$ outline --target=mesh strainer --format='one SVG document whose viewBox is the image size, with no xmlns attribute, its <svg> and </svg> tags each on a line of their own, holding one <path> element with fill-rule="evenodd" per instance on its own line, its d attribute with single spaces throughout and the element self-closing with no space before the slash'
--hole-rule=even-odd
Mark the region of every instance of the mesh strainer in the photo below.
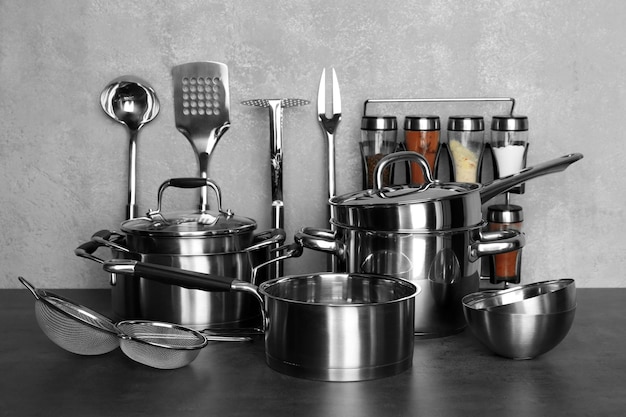
<svg viewBox="0 0 626 417">
<path fill-rule="evenodd" d="M 64 349 L 77 354 L 86 355 L 98 355 L 110 352 L 120 345 L 117 328 L 111 320 L 89 309 L 60 296 L 35 287 L 22 277 L 18 277 L 19 281 L 30 290 L 36 299 L 35 309 L 37 322 L 42 330 L 50 340 Z"/>
<path fill-rule="evenodd" d="M 248 338 L 220 336 L 206 336 L 199 332 L 182 326 L 168 323 L 140 320 L 134 321 L 123 321 L 116 324 L 104 316 L 58 295 L 36 288 L 22 277 L 18 277 L 19 281 L 30 290 L 36 299 L 36 318 L 40 327 L 50 340 L 67 351 L 83 355 L 100 355 L 111 351 L 120 346 L 123 352 L 130 358 L 145 365 L 161 369 L 173 369 L 185 366 L 194 360 L 209 340 L 236 341 L 248 340 Z"/>
</svg>

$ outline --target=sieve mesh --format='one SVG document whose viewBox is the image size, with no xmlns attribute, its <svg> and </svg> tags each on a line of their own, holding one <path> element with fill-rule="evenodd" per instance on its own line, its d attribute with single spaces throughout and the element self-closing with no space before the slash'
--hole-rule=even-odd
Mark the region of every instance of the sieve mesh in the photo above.
<svg viewBox="0 0 626 417">
<path fill-rule="evenodd" d="M 145 365 L 161 369 L 173 369 L 185 366 L 194 360 L 198 355 L 200 351 L 207 343 L 206 338 L 198 332 L 187 328 L 167 323 L 144 321 L 124 321 L 117 324 L 117 328 L 128 337 L 123 337 L 120 345 L 123 352 L 132 359 Z"/>
<path fill-rule="evenodd" d="M 119 339 L 115 330 L 106 330 L 103 326 L 84 323 L 76 319 L 75 314 L 71 314 L 59 306 L 68 307 L 64 302 L 54 303 L 63 300 L 51 298 L 49 294 L 45 301 L 41 299 L 36 301 L 35 307 L 37 323 L 50 340 L 67 351 L 82 355 L 98 355 L 110 352 L 119 346 Z M 80 312 L 91 324 L 96 318 L 84 312 Z"/>
</svg>

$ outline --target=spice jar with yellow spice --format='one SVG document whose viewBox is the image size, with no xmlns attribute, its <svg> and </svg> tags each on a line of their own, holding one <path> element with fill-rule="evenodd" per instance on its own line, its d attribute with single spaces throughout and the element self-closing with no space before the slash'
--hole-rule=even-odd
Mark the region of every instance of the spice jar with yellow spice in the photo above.
<svg viewBox="0 0 626 417">
<path fill-rule="evenodd" d="M 481 116 L 450 116 L 448 120 L 448 144 L 452 160 L 454 181 L 458 182 L 475 183 L 479 182 L 480 165 L 484 146 L 484 118 Z"/>
<path fill-rule="evenodd" d="M 431 172 L 437 172 L 435 171 L 440 140 L 440 117 L 432 115 L 405 116 L 404 126 L 405 148 L 410 151 L 414 151 L 424 156 L 428 162 Z M 422 184 L 425 182 L 421 168 L 416 163 L 411 162 L 410 166 L 411 178 L 411 182 L 417 184 Z"/>
<path fill-rule="evenodd" d="M 374 170 L 378 162 L 385 156 L 396 151 L 397 145 L 397 118 L 394 116 L 363 116 L 361 126 L 361 135 L 360 148 L 362 157 L 363 177 L 363 189 L 373 189 L 373 176 Z M 391 168 L 386 168 L 383 172 L 383 186 L 387 186 L 391 184 Z"/>
</svg>

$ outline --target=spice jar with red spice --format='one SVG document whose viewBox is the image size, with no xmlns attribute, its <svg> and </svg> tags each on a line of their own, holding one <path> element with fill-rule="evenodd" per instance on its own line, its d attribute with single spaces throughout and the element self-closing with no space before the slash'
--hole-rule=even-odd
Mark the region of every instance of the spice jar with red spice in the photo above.
<svg viewBox="0 0 626 417">
<path fill-rule="evenodd" d="M 435 173 L 435 168 L 440 139 L 440 119 L 438 116 L 426 115 L 419 115 L 415 116 L 406 116 L 404 126 L 405 146 L 406 150 L 417 152 L 425 157 L 432 173 Z M 421 168 L 416 163 L 411 162 L 410 168 L 411 176 L 411 182 L 415 184 L 422 184 L 425 182 Z"/>
<path fill-rule="evenodd" d="M 521 259 L 522 249 L 517 250 L 492 256 L 491 262 L 490 281 L 493 284 L 505 283 L 506 284 L 518 284 L 521 280 Z M 521 232 L 523 220 L 523 211 L 521 206 L 510 204 L 502 204 L 489 206 L 487 214 L 488 228 L 491 231 L 516 230 Z"/>
</svg>

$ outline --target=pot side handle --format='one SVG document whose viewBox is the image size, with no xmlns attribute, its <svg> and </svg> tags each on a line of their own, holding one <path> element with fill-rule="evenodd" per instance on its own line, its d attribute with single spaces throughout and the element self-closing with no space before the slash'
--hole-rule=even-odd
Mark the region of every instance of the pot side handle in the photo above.
<svg viewBox="0 0 626 417">
<path fill-rule="evenodd" d="M 489 255 L 493 255 L 510 252 L 517 250 L 522 249 L 525 244 L 525 235 L 517 230 L 505 230 L 503 231 L 495 231 L 481 232 L 479 241 L 474 242 L 470 247 L 469 252 L 469 258 L 470 262 L 474 262 L 480 257 Z"/>
<path fill-rule="evenodd" d="M 102 259 L 92 254 L 95 252 L 101 247 L 107 247 L 128 253 L 128 249 L 116 243 L 115 240 L 123 236 L 117 233 L 104 229 L 93 234 L 90 241 L 83 243 L 74 250 L 74 254 L 77 256 L 94 261 L 101 264 L 106 262 Z"/>
<path fill-rule="evenodd" d="M 343 258 L 345 253 L 345 248 L 343 244 L 336 240 L 334 231 L 309 227 L 305 227 L 295 234 L 294 241 L 303 247 L 332 254 L 340 258 Z"/>
<path fill-rule="evenodd" d="M 253 244 L 244 250 L 247 252 L 252 252 L 257 250 L 275 245 L 282 245 L 286 238 L 286 234 L 284 230 L 280 228 L 274 228 L 254 235 L 253 240 Z"/>
</svg>

